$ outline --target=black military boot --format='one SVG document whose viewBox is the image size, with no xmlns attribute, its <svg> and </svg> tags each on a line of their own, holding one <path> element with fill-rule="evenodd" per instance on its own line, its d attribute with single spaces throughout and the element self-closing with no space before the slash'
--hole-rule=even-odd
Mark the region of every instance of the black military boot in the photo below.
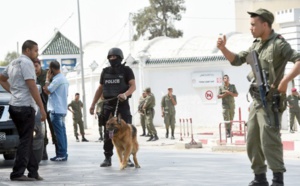
<svg viewBox="0 0 300 186">
<path fill-rule="evenodd" d="M 284 186 L 283 173 L 279 172 L 277 173 L 273 173 L 272 185 L 270 186 Z"/>
<path fill-rule="evenodd" d="M 139 136 L 146 136 L 145 128 L 144 130 L 143 128 L 143 133 Z"/>
<path fill-rule="evenodd" d="M 103 134 L 101 132 L 100 135 L 99 141 L 103 141 Z"/>
<path fill-rule="evenodd" d="M 231 137 L 231 129 L 226 129 L 226 137 L 229 138 Z"/>
<path fill-rule="evenodd" d="M 157 135 L 158 134 L 155 134 L 152 140 L 153 141 L 155 141 L 159 139 Z"/>
<path fill-rule="evenodd" d="M 42 160 L 48 160 L 48 155 L 46 149 L 47 144 L 46 146 L 45 144 L 42 157 Z"/>
<path fill-rule="evenodd" d="M 250 182 L 248 186 L 269 186 L 269 184 L 266 178 L 266 173 L 261 173 L 263 174 L 255 174 L 254 180 Z"/>
<path fill-rule="evenodd" d="M 150 135 L 150 138 L 146 141 L 152 141 L 154 137 L 153 135 Z"/>
<path fill-rule="evenodd" d="M 111 166 L 111 157 L 106 157 L 104 161 L 100 164 L 100 167 L 107 167 Z"/>
<path fill-rule="evenodd" d="M 174 130 L 172 130 L 171 133 L 171 139 L 174 140 L 175 139 L 174 134 Z"/>
<path fill-rule="evenodd" d="M 86 136 L 82 135 L 82 142 L 90 142 L 84 137 Z"/>
<path fill-rule="evenodd" d="M 167 130 L 166 133 L 166 138 L 168 138 L 169 132 L 169 130 Z"/>
<path fill-rule="evenodd" d="M 128 158 L 127 166 L 130 167 L 134 167 L 134 163 L 131 163 L 133 162 L 129 159 Z"/>
</svg>

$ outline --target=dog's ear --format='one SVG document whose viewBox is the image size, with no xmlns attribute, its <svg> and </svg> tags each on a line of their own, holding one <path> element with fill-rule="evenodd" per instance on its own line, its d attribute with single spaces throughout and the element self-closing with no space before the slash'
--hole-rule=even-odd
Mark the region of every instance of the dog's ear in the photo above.
<svg viewBox="0 0 300 186">
<path fill-rule="evenodd" d="M 110 113 L 109 118 L 109 119 L 113 117 L 112 114 L 113 113 Z"/>
<path fill-rule="evenodd" d="M 118 124 L 121 124 L 121 114 L 119 113 L 117 118 Z"/>
</svg>

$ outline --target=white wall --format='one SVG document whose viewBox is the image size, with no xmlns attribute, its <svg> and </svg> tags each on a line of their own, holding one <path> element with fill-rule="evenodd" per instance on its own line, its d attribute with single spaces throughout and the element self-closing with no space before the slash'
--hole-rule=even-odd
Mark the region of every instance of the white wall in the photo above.
<svg viewBox="0 0 300 186">
<path fill-rule="evenodd" d="M 178 104 L 176 107 L 176 122 L 179 126 L 179 118 L 192 118 L 194 127 L 218 127 L 219 122 L 223 121 L 221 101 L 214 96 L 215 101 L 207 102 L 201 99 L 201 94 L 203 94 L 203 90 L 209 89 L 217 92 L 218 87 L 193 88 L 192 83 L 192 73 L 196 72 L 211 71 L 221 71 L 225 74 L 229 75 L 231 83 L 235 85 L 239 94 L 237 98 L 235 98 L 236 107 L 234 120 L 239 120 L 239 108 L 241 108 L 241 119 L 247 121 L 248 115 L 248 107 L 250 103 L 247 101 L 246 97 L 249 87 L 249 83 L 246 77 L 251 67 L 247 65 L 238 66 L 240 67 L 231 66 L 227 60 L 222 62 L 208 62 L 189 64 L 161 66 L 150 66 L 144 67 L 144 86 L 142 90 L 146 87 L 151 87 L 156 99 L 155 113 L 154 122 L 155 126 L 163 126 L 164 124 L 161 115 L 161 111 L 160 104 L 162 96 L 166 94 L 168 87 L 173 87 L 174 91 L 173 92 L 177 97 Z M 99 85 L 100 72 L 85 71 L 85 78 L 87 125 L 89 129 L 97 124 L 97 120 L 93 116 L 89 114 L 89 109 L 95 92 Z M 141 94 L 140 89 L 140 83 L 138 66 L 132 66 L 135 75 L 137 88 L 130 100 L 131 112 L 133 116 L 133 125 L 140 125 L 139 114 L 137 113 L 138 101 Z M 74 93 L 79 92 L 82 96 L 81 79 L 81 75 L 76 76 L 68 74 L 68 79 L 70 84 L 68 101 L 70 102 L 74 97 Z M 285 112 L 283 116 L 283 128 L 287 129 L 287 112 Z M 70 113 L 66 116 L 66 122 L 70 125 L 72 122 L 72 117 Z M 250 101 L 252 97 L 248 96 Z"/>
<path fill-rule="evenodd" d="M 214 96 L 216 102 L 211 102 L 209 103 L 201 100 L 202 88 L 194 88 L 192 85 L 192 73 L 204 71 L 221 71 L 225 74 L 229 75 L 231 83 L 236 85 L 239 96 L 235 99 L 236 103 L 236 112 L 234 120 L 238 120 L 238 109 L 240 106 L 242 120 L 247 120 L 249 103 L 246 99 L 246 93 L 248 92 L 249 84 L 246 78 L 246 76 L 250 70 L 249 66 L 245 65 L 238 67 L 233 67 L 226 61 L 221 62 L 211 62 L 195 63 L 192 65 L 186 64 L 182 64 L 182 66 L 173 65 L 163 66 L 147 66 L 144 70 L 144 85 L 143 89 L 150 86 L 156 98 L 156 103 L 155 110 L 156 114 L 154 120 L 154 124 L 157 126 L 163 126 L 163 120 L 161 116 L 161 111 L 160 104 L 162 96 L 166 94 L 168 87 L 173 87 L 173 93 L 177 96 L 176 117 L 176 121 L 179 125 L 179 118 L 193 118 L 193 124 L 197 126 L 217 127 L 220 122 L 223 121 L 221 101 Z M 137 91 L 133 97 L 134 101 L 132 102 L 137 102 L 141 94 Z M 139 116 L 137 113 L 134 118 L 134 123 L 139 124 Z M 218 87 L 208 87 L 203 89 L 210 89 L 217 92 Z M 138 69 L 134 68 L 136 76 L 138 77 Z M 137 90 L 139 89 L 139 80 L 137 80 Z M 134 113 L 137 109 L 137 105 L 133 107 Z M 249 98 L 251 102 L 251 97 L 249 97 Z"/>
</svg>

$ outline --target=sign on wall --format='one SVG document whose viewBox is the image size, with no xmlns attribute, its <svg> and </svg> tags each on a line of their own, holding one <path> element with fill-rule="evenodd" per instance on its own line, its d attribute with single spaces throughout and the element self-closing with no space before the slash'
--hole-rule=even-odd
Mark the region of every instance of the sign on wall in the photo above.
<svg viewBox="0 0 300 186">
<path fill-rule="evenodd" d="M 207 71 L 203 72 L 196 72 L 192 73 L 192 83 L 193 87 L 217 87 L 222 85 L 222 78 L 223 74 L 222 71 Z"/>
<path fill-rule="evenodd" d="M 217 99 L 218 91 L 218 87 L 202 87 L 204 88 L 200 88 L 200 95 L 201 101 L 203 104 L 212 103 L 217 103 L 218 97 Z"/>
</svg>

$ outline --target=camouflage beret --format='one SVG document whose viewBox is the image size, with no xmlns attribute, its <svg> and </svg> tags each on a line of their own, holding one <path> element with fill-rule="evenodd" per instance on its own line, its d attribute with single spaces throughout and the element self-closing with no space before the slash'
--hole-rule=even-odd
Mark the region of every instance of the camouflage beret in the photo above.
<svg viewBox="0 0 300 186">
<path fill-rule="evenodd" d="M 259 9 L 254 12 L 246 12 L 252 16 L 259 16 L 263 18 L 269 23 L 272 25 L 274 21 L 274 17 L 273 13 L 272 13 L 269 11 L 265 9 L 259 8 L 261 9 Z"/>
</svg>

